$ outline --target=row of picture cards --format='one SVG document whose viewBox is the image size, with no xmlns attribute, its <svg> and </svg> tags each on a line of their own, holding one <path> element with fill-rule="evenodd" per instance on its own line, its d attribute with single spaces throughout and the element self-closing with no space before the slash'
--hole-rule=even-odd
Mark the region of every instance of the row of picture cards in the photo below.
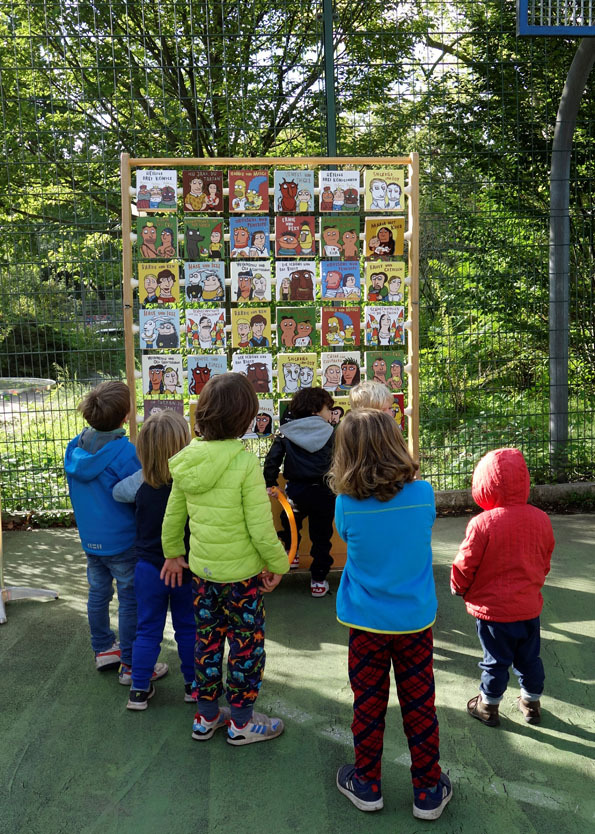
<svg viewBox="0 0 595 834">
<path fill-rule="evenodd" d="M 139 311 L 139 342 L 142 351 L 173 349 L 185 346 L 193 350 L 210 351 L 231 347 L 240 349 L 255 348 L 270 348 L 273 344 L 273 327 L 271 319 L 271 310 L 269 306 L 235 308 L 231 310 L 231 327 L 226 326 L 226 308 L 216 307 L 185 310 L 185 333 L 181 329 L 180 311 L 176 309 L 144 309 Z M 328 347 L 358 347 L 362 344 L 361 307 L 320 307 L 321 322 L 318 328 L 316 307 L 277 307 L 276 314 L 275 342 L 278 349 L 302 349 L 320 345 Z M 365 344 L 371 348 L 405 344 L 404 306 L 399 305 L 386 306 L 364 306 Z"/>
<path fill-rule="evenodd" d="M 279 353 L 276 358 L 277 392 L 282 395 L 292 395 L 302 388 L 310 388 L 319 384 L 327 390 L 340 396 L 342 392 L 347 392 L 360 383 L 362 377 L 360 353 L 352 351 L 324 353 L 319 357 L 314 353 L 289 354 Z M 156 396 L 176 397 L 182 395 L 184 375 L 181 356 L 172 354 L 145 354 L 142 358 L 142 386 L 145 397 Z M 391 393 L 399 393 L 405 386 L 405 356 L 403 351 L 365 352 L 365 377 L 383 383 Z M 252 384 L 257 394 L 273 394 L 273 356 L 269 353 L 241 354 L 237 353 L 232 356 L 232 371 L 245 375 Z M 186 357 L 188 388 L 189 395 L 198 396 L 207 381 L 213 376 L 228 372 L 227 356 L 220 355 L 190 355 Z"/>
<path fill-rule="evenodd" d="M 299 302 L 314 301 L 319 291 L 321 299 L 358 303 L 362 296 L 362 279 L 359 261 L 321 261 L 319 281 L 316 261 L 285 261 L 275 263 L 275 278 L 269 261 L 251 261 L 230 262 L 229 301 L 250 303 L 264 303 L 272 301 L 274 280 L 276 301 Z M 187 307 L 208 303 L 224 303 L 227 299 L 226 264 L 220 261 L 184 262 L 183 275 L 185 302 Z M 139 302 L 141 306 L 156 305 L 160 306 L 177 305 L 180 298 L 181 271 L 178 263 L 138 263 Z M 371 261 L 365 263 L 364 274 L 366 300 L 376 303 L 402 303 L 405 278 L 405 264 L 401 261 Z"/>
<path fill-rule="evenodd" d="M 320 217 L 318 225 L 320 233 L 316 234 L 316 218 L 312 216 L 281 216 L 275 218 L 274 235 L 272 239 L 268 217 L 233 217 L 229 219 L 229 234 L 223 220 L 207 217 L 189 218 L 184 221 L 183 235 L 179 234 L 177 219 L 168 217 L 137 218 L 137 234 L 132 236 L 136 244 L 136 253 L 139 260 L 150 261 L 167 260 L 178 257 L 178 243 L 183 241 L 185 258 L 192 260 L 200 258 L 221 259 L 228 255 L 232 259 L 268 259 L 273 255 L 279 258 L 309 258 L 318 254 L 322 257 L 347 260 L 360 258 L 362 251 L 359 216 L 346 215 L 341 217 Z M 386 260 L 404 253 L 405 219 L 395 217 L 366 217 L 364 221 L 363 250 L 365 257 Z M 225 239 L 230 243 L 226 248 Z"/>
<path fill-rule="evenodd" d="M 269 168 L 248 168 L 227 171 L 227 189 L 224 189 L 224 172 L 217 170 L 182 170 L 182 188 L 183 208 L 185 212 L 221 213 L 225 207 L 225 194 L 228 194 L 228 212 L 269 213 L 270 209 L 282 213 L 306 213 L 314 211 L 317 194 L 319 212 L 358 212 L 362 196 L 365 211 L 400 212 L 404 211 L 404 168 L 364 169 L 362 178 L 359 170 L 319 170 L 316 189 L 314 170 L 286 170 L 278 169 L 273 172 L 273 187 L 271 195 Z M 178 211 L 178 174 L 176 170 L 144 169 L 136 172 L 136 206 L 139 211 Z"/>
</svg>

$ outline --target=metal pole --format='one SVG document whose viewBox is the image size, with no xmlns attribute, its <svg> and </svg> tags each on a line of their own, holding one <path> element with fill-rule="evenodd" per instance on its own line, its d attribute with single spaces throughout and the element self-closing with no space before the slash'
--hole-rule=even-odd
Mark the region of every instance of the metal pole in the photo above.
<svg viewBox="0 0 595 834">
<path fill-rule="evenodd" d="M 558 479 L 566 477 L 568 432 L 569 278 L 569 257 L 570 235 L 569 200 L 570 166 L 573 135 L 581 99 L 595 59 L 595 38 L 582 38 L 568 73 L 562 94 L 557 115 L 552 150 L 550 181 L 549 283 L 550 445 L 551 470 Z"/>
<path fill-rule="evenodd" d="M 323 0 L 323 41 L 325 76 L 325 90 L 327 125 L 327 155 L 332 156 L 337 156 L 336 115 L 336 96 L 334 62 L 333 23 L 334 14 L 333 9 L 333 0 Z"/>
</svg>

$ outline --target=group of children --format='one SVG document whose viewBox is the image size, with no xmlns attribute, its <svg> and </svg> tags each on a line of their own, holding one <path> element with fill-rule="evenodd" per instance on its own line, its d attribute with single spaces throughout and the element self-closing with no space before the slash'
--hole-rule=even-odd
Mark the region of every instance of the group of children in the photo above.
<svg viewBox="0 0 595 834">
<path fill-rule="evenodd" d="M 353 736 L 356 761 L 338 768 L 336 787 L 362 812 L 382 809 L 381 758 L 392 665 L 410 754 L 415 818 L 437 820 L 452 797 L 452 785 L 439 764 L 439 731 L 435 708 L 432 632 L 437 606 L 432 569 L 431 532 L 436 513 L 431 484 L 417 478 L 417 469 L 391 412 L 392 396 L 380 382 L 365 381 L 351 391 L 351 410 L 334 430 L 330 423 L 333 397 L 322 388 L 299 390 L 267 456 L 264 470 L 240 440 L 258 413 L 258 401 L 251 383 L 239 373 L 214 376 L 204 387 L 196 409 L 194 440 L 184 419 L 170 410 L 154 414 L 142 425 L 135 448 L 123 430 L 130 411 L 130 390 L 121 382 L 104 382 L 86 396 L 80 408 L 89 426 L 67 445 L 65 465 L 72 503 L 87 561 L 89 625 L 97 670 L 119 665 L 119 682 L 130 685 L 128 709 L 144 710 L 155 692 L 154 681 L 169 671 L 158 659 L 168 607 L 171 611 L 184 682 L 184 700 L 197 704 L 191 736 L 201 742 L 226 726 L 228 744 L 239 746 L 272 739 L 284 732 L 283 720 L 253 712 L 265 666 L 263 594 L 273 590 L 288 570 L 289 528 L 275 532 L 268 495 L 282 468 L 298 525 L 307 517 L 312 545 L 311 592 L 316 599 L 328 595 L 333 523 L 347 546 L 347 559 L 336 598 L 337 619 L 349 628 L 348 671 L 354 698 Z M 528 505 L 529 474 L 521 452 L 504 448 L 484 456 L 473 476 L 473 497 L 485 511 L 471 520 L 451 573 L 451 592 L 462 595 L 475 620 L 483 654 L 480 692 L 466 704 L 469 714 L 490 727 L 499 724 L 498 708 L 512 666 L 522 685 L 518 705 L 528 723 L 538 723 L 545 674 L 539 655 L 539 617 L 543 603 L 541 593 L 554 544 L 550 522 L 543 512 Z M 109 610 L 115 578 L 119 602 L 119 643 L 110 627 Z M 223 660 L 228 642 L 227 677 L 223 683 Z"/>
</svg>

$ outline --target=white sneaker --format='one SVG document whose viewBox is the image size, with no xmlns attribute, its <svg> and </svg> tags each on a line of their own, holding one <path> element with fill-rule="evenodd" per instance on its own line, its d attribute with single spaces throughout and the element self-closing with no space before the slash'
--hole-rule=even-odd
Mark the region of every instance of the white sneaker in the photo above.
<svg viewBox="0 0 595 834">
<path fill-rule="evenodd" d="M 216 718 L 209 722 L 197 712 L 194 719 L 193 726 L 192 738 L 199 741 L 206 740 L 212 737 L 216 730 L 226 725 L 230 718 L 230 711 L 229 707 L 221 707 Z"/>
<path fill-rule="evenodd" d="M 167 663 L 157 662 L 154 667 L 153 673 L 149 682 L 153 682 L 165 676 L 168 672 L 169 668 Z M 125 664 L 121 664 L 119 675 L 119 683 L 123 685 L 130 685 L 132 682 L 132 669 Z"/>
<path fill-rule="evenodd" d="M 296 554 L 293 559 L 290 563 L 290 570 L 295 570 L 299 569 L 300 565 L 300 558 L 299 554 Z"/>
<path fill-rule="evenodd" d="M 232 745 L 239 746 L 269 740 L 278 736 L 284 731 L 284 725 L 282 720 L 278 718 L 272 718 L 263 714 L 254 713 L 251 719 L 242 727 L 237 727 L 232 720 L 229 721 L 227 742 Z"/>
<path fill-rule="evenodd" d="M 96 669 L 99 671 L 103 671 L 120 665 L 121 656 L 120 647 L 118 642 L 114 642 L 111 648 L 110 648 L 105 651 L 95 653 L 95 659 Z"/>
<path fill-rule="evenodd" d="M 311 594 L 313 598 L 318 598 L 323 597 L 329 593 L 329 584 L 327 580 L 317 581 L 311 580 Z"/>
</svg>

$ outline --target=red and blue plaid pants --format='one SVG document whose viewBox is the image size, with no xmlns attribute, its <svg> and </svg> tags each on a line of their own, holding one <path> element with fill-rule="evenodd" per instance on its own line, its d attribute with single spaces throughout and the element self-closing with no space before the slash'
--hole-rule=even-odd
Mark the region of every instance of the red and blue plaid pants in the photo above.
<svg viewBox="0 0 595 834">
<path fill-rule="evenodd" d="M 410 750 L 412 783 L 415 788 L 432 787 L 437 784 L 441 774 L 439 762 L 439 730 L 434 703 L 435 696 L 433 670 L 433 637 L 431 628 L 411 634 L 385 634 L 368 632 L 351 628 L 349 643 L 349 676 L 354 698 L 354 718 L 351 726 L 354 740 L 356 775 L 361 780 L 380 780 L 385 720 L 389 694 L 391 665 L 393 665 L 404 729 Z"/>
</svg>

